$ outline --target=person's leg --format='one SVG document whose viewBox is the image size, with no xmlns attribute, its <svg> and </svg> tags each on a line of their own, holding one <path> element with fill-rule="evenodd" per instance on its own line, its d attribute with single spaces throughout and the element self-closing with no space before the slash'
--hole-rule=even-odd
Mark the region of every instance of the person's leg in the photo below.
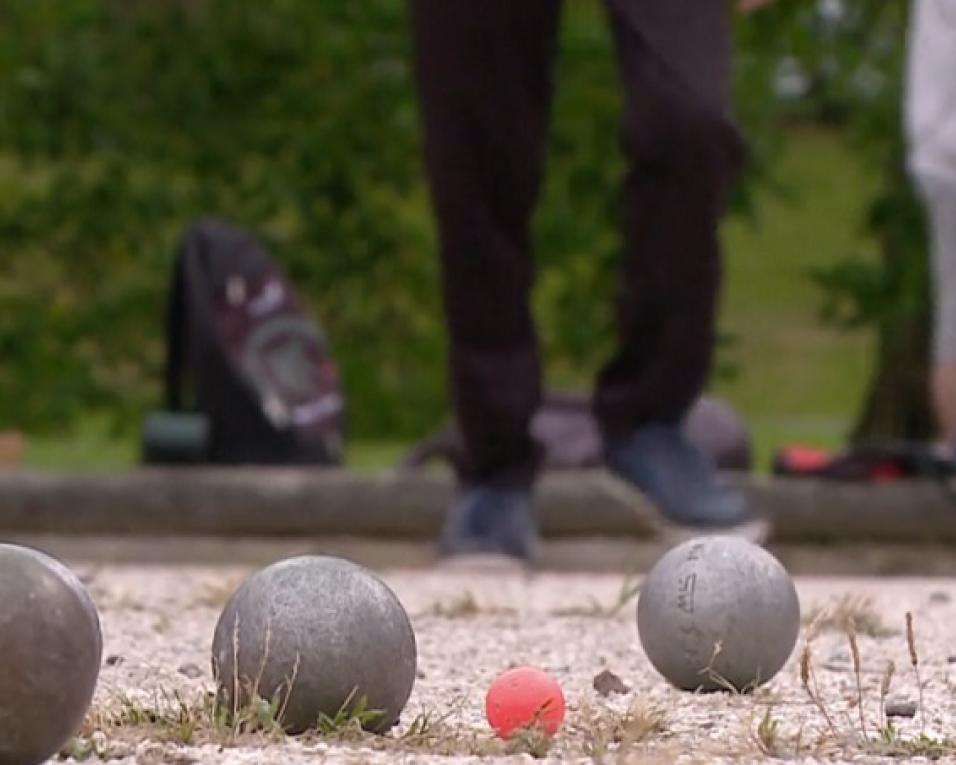
<svg viewBox="0 0 956 765">
<path fill-rule="evenodd" d="M 956 178 L 951 182 L 924 178 L 921 185 L 928 215 L 931 237 L 931 258 L 933 274 L 934 309 L 933 340 L 933 355 L 931 368 L 930 391 L 937 426 L 940 445 L 952 456 L 956 456 Z"/>
<path fill-rule="evenodd" d="M 515 510 L 530 504 L 530 490 L 538 455 L 528 427 L 540 400 L 540 364 L 529 299 L 533 275 L 529 226 L 540 183 L 552 92 L 552 63 L 560 11 L 560 0 L 482 0 L 478 2 L 450 2 L 446 0 L 411 0 L 416 76 L 423 118 L 426 167 L 439 229 L 443 292 L 450 342 L 449 361 L 452 395 L 465 448 L 464 493 L 450 515 L 443 542 L 446 553 L 498 545 L 511 554 L 526 555 L 522 542 L 511 537 L 525 535 L 526 528 L 498 531 L 514 520 Z"/>
<path fill-rule="evenodd" d="M 934 362 L 931 371 L 931 393 L 938 434 L 938 442 L 948 457 L 956 458 L 956 360 L 938 360 Z"/>
<path fill-rule="evenodd" d="M 612 437 L 626 435 L 641 425 L 654 422 L 677 423 L 702 390 L 710 369 L 720 272 L 718 222 L 724 195 L 739 165 L 743 145 L 728 117 L 729 35 L 726 1 L 716 0 L 608 0 L 625 98 L 620 137 L 628 164 L 622 199 L 624 247 L 617 315 L 620 351 L 601 372 L 595 407 L 604 431 Z"/>
<path fill-rule="evenodd" d="M 594 407 L 606 440 L 608 466 L 645 491 L 669 518 L 685 523 L 729 525 L 749 519 L 739 498 L 718 489 L 712 463 L 681 434 L 679 422 L 699 395 L 710 372 L 721 269 L 717 227 L 725 198 L 743 158 L 743 144 L 729 116 L 730 35 L 727 3 L 720 0 L 607 0 L 625 94 L 621 142 L 629 165 L 623 189 L 624 252 L 617 316 L 620 349 L 599 375 Z"/>
</svg>

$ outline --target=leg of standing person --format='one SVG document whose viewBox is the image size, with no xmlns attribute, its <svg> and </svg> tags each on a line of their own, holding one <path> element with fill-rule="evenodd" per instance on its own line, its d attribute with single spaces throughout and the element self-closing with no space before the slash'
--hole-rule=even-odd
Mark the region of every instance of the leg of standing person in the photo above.
<svg viewBox="0 0 956 765">
<path fill-rule="evenodd" d="M 911 6 L 906 97 L 906 122 L 910 168 L 916 179 L 927 209 L 930 235 L 934 304 L 933 340 L 930 376 L 930 392 L 941 448 L 951 456 L 956 456 L 956 85 L 951 74 L 956 68 L 956 0 L 914 0 Z"/>
<path fill-rule="evenodd" d="M 730 24 L 728 4 L 722 0 L 606 0 L 625 94 L 621 130 L 622 144 L 628 164 L 623 193 L 624 252 L 618 303 L 619 352 L 600 373 L 594 406 L 606 440 L 608 464 L 616 473 L 643 490 L 668 519 L 684 524 L 727 528 L 751 524 L 740 496 L 719 488 L 712 463 L 681 434 L 680 421 L 707 383 L 715 337 L 715 316 L 721 276 L 718 225 L 726 195 L 742 161 L 743 144 L 730 118 Z"/>
<path fill-rule="evenodd" d="M 411 0 L 416 78 L 423 118 L 425 162 L 438 224 L 444 302 L 450 343 L 449 370 L 456 415 L 467 453 L 461 490 L 447 518 L 441 546 L 444 555 L 500 553 L 525 560 L 531 556 L 536 534 L 530 494 L 538 455 L 528 427 L 540 400 L 540 362 L 530 306 L 533 271 L 529 226 L 542 175 L 552 89 L 552 68 L 560 10 L 560 0 L 483 0 L 477 1 Z"/>
<path fill-rule="evenodd" d="M 934 313 L 930 391 L 936 420 L 939 445 L 948 456 L 956 458 L 956 178 L 951 182 L 925 177 L 920 184 L 928 214 L 930 230 L 934 304 Z"/>
</svg>

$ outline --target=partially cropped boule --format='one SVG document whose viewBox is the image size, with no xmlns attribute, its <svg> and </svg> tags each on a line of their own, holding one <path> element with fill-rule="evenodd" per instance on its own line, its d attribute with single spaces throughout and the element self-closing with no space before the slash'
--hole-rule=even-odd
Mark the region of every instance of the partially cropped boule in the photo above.
<svg viewBox="0 0 956 765">
<path fill-rule="evenodd" d="M 37 550 L 10 544 L 0 544 L 0 765 L 38 765 L 57 753 L 79 728 L 92 700 L 100 668 L 102 641 L 99 619 L 94 604 L 79 579 L 62 563 Z"/>
</svg>

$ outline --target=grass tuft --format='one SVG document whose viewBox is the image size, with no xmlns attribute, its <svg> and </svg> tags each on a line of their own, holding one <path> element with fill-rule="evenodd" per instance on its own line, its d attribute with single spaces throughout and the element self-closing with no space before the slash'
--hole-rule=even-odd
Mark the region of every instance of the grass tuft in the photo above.
<svg viewBox="0 0 956 765">
<path fill-rule="evenodd" d="M 449 619 L 465 619 L 485 615 L 512 616 L 517 613 L 516 609 L 480 604 L 471 590 L 467 590 L 447 601 L 437 600 L 420 615 Z"/>
<path fill-rule="evenodd" d="M 639 744 L 645 743 L 655 738 L 666 735 L 669 729 L 666 713 L 661 707 L 643 698 L 634 701 L 623 714 L 608 707 L 593 708 L 590 704 L 583 705 L 580 712 L 579 719 L 574 728 L 579 734 L 582 741 L 583 754 L 597 762 L 602 762 L 612 752 L 622 754 Z"/>
<path fill-rule="evenodd" d="M 870 596 L 847 593 L 834 598 L 824 606 L 817 606 L 809 610 L 803 618 L 804 625 L 812 625 L 817 633 L 827 631 L 846 633 L 852 628 L 855 635 L 864 635 L 875 638 L 883 638 L 897 635 L 898 631 L 890 628 L 884 623 Z"/>
<path fill-rule="evenodd" d="M 606 619 L 615 618 L 636 598 L 640 591 L 643 575 L 633 572 L 625 576 L 615 597 L 609 604 L 602 603 L 591 595 L 585 604 L 550 610 L 549 615 L 559 617 L 584 617 Z"/>
</svg>

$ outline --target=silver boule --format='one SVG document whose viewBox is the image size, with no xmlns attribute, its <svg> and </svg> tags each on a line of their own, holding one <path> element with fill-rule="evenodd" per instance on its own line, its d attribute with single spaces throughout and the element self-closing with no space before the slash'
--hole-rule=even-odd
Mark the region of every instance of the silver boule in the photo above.
<svg viewBox="0 0 956 765">
<path fill-rule="evenodd" d="M 79 579 L 62 563 L 37 550 L 10 544 L 0 544 L 0 708 L 0 765 L 38 765 L 58 753 L 80 726 L 92 700 L 99 672 L 102 649 L 102 636 L 96 608 Z"/>
<path fill-rule="evenodd" d="M 246 706 L 255 696 L 268 700 L 279 698 L 282 724 L 289 733 L 299 733 L 314 727 L 322 714 L 332 717 L 346 704 L 352 709 L 363 698 L 366 710 L 379 711 L 380 715 L 364 724 L 370 730 L 383 732 L 395 724 L 410 695 L 416 674 L 416 641 L 407 613 L 394 593 L 376 576 L 350 561 L 328 556 L 303 556 L 277 562 L 249 577 L 225 606 L 215 630 L 212 661 L 222 703 L 230 710 Z"/>
<path fill-rule="evenodd" d="M 654 566 L 642 585 L 637 610 L 638 632 L 647 657 L 658 672 L 678 688 L 689 690 L 749 690 L 771 679 L 787 661 L 795 645 L 800 627 L 800 604 L 791 577 L 775 557 L 760 547 L 739 538 L 719 536 L 693 539 L 668 551 Z"/>
</svg>

